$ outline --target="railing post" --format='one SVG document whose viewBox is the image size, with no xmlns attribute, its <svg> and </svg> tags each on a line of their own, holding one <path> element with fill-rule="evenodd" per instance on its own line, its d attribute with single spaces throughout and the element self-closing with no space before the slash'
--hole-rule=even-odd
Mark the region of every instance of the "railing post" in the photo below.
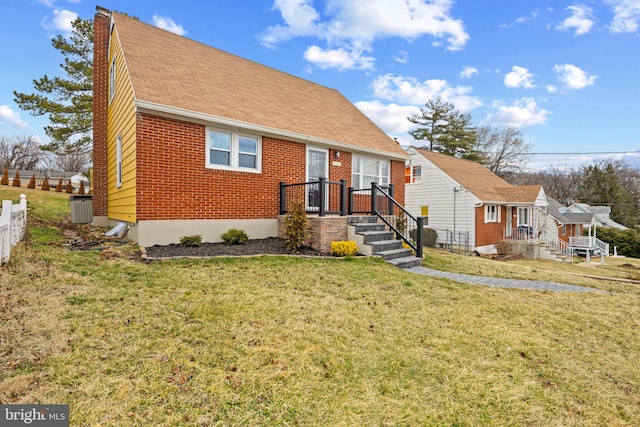
<svg viewBox="0 0 640 427">
<path fill-rule="evenodd" d="M 280 211 L 280 215 L 284 215 L 286 212 L 286 190 L 285 183 L 283 182 L 279 182 L 280 196 L 280 205 L 279 207 Z"/>
<path fill-rule="evenodd" d="M 423 256 L 423 233 L 424 221 L 424 217 L 420 216 L 419 216 L 415 219 L 417 220 L 416 241 L 416 256 L 422 258 Z"/>
<path fill-rule="evenodd" d="M 347 182 L 345 179 L 341 179 L 340 182 L 340 215 L 342 216 L 346 216 L 347 214 Z"/>
<path fill-rule="evenodd" d="M 348 215 L 352 215 L 353 213 L 354 196 L 353 195 L 353 187 L 348 187 L 347 191 L 348 195 L 348 205 L 347 207 Z"/>
<path fill-rule="evenodd" d="M 325 196 L 326 178 L 324 177 L 320 177 L 319 180 L 319 199 L 320 197 L 319 206 L 319 215 L 320 217 L 324 217 L 326 208 L 325 203 Z"/>
<path fill-rule="evenodd" d="M 371 215 L 375 215 L 376 209 L 376 190 L 377 184 L 373 181 L 371 184 Z"/>
<path fill-rule="evenodd" d="M 389 187 L 389 195 L 390 197 L 388 199 L 388 209 L 389 215 L 393 215 L 394 213 L 393 201 L 392 200 L 394 197 L 394 184 L 389 184 L 388 189 Z"/>
</svg>

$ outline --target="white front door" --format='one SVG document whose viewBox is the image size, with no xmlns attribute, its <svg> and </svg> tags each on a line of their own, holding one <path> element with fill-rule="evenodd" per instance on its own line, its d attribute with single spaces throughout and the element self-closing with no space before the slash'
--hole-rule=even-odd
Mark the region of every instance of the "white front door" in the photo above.
<svg viewBox="0 0 640 427">
<path fill-rule="evenodd" d="M 328 162 L 329 152 L 325 149 L 307 147 L 307 182 L 317 181 L 320 178 L 328 178 Z M 307 186 L 306 197 L 306 207 L 308 211 L 318 211 L 320 207 L 320 189 L 318 184 Z"/>
</svg>

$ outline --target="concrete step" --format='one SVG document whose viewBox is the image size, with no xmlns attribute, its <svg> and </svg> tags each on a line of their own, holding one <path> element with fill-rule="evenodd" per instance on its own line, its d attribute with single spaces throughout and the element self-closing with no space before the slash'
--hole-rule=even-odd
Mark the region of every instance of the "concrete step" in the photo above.
<svg viewBox="0 0 640 427">
<path fill-rule="evenodd" d="M 358 234 L 362 235 L 364 239 L 364 243 L 367 244 L 377 241 L 384 241 L 393 240 L 394 233 L 384 230 L 378 231 L 367 231 L 359 233 Z"/>
<path fill-rule="evenodd" d="M 407 257 L 412 255 L 412 250 L 407 248 L 401 247 L 403 248 L 380 251 L 375 254 L 382 257 L 385 260 L 391 260 L 391 259 Z"/>
<path fill-rule="evenodd" d="M 402 249 L 402 242 L 398 240 L 382 240 L 378 241 L 372 241 L 367 244 L 372 247 L 372 253 L 377 254 L 383 251 L 391 250 L 396 249 Z"/>
<path fill-rule="evenodd" d="M 355 228 L 355 232 L 359 234 L 361 234 L 368 231 L 384 231 L 386 227 L 385 226 L 384 224 L 378 223 L 351 223 L 350 225 L 354 226 Z"/>
<path fill-rule="evenodd" d="M 396 258 L 390 259 L 385 261 L 400 268 L 408 268 L 422 265 L 422 258 L 417 257 L 413 256 L 405 256 L 407 257 Z"/>
</svg>

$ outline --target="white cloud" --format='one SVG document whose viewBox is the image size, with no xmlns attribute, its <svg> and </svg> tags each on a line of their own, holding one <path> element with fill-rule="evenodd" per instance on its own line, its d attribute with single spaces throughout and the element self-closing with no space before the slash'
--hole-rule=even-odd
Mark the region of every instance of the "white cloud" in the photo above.
<svg viewBox="0 0 640 427">
<path fill-rule="evenodd" d="M 39 0 L 37 1 L 45 6 L 50 7 L 54 7 L 55 5 L 55 0 Z"/>
<path fill-rule="evenodd" d="M 419 108 L 412 106 L 402 106 L 394 103 L 384 104 L 379 101 L 361 101 L 354 104 L 359 109 L 386 133 L 393 137 L 394 136 L 400 140 L 405 139 L 413 139 L 408 137 L 408 133 L 415 125 L 408 121 L 407 117 L 415 113 L 419 113 Z"/>
<path fill-rule="evenodd" d="M 404 51 L 400 51 L 392 58 L 397 62 L 403 64 L 407 63 L 409 59 L 409 55 L 408 52 Z"/>
<path fill-rule="evenodd" d="M 573 5 L 566 8 L 572 15 L 567 18 L 559 25 L 555 28 L 563 31 L 575 29 L 574 35 L 578 36 L 588 33 L 592 28 L 595 23 L 593 16 L 593 11 L 590 7 L 582 5 Z"/>
<path fill-rule="evenodd" d="M 62 9 L 54 9 L 52 18 L 48 18 L 43 19 L 42 24 L 43 28 L 51 30 L 61 31 L 67 33 L 71 33 L 73 29 L 72 22 L 78 18 L 78 14 L 74 12 L 68 10 Z"/>
<path fill-rule="evenodd" d="M 168 17 L 164 17 L 154 14 L 152 18 L 154 25 L 159 28 L 166 30 L 179 35 L 184 35 L 188 32 L 180 25 L 175 23 L 172 19 Z"/>
<path fill-rule="evenodd" d="M 640 0 L 606 0 L 604 2 L 613 6 L 614 16 L 610 26 L 610 30 L 615 33 L 635 32 L 638 30 L 640 18 Z"/>
<path fill-rule="evenodd" d="M 504 78 L 504 84 L 509 88 L 519 88 L 529 89 L 537 87 L 533 83 L 533 75 L 525 68 L 517 66 L 513 66 L 512 71 L 506 74 Z"/>
<path fill-rule="evenodd" d="M 480 99 L 470 95 L 472 88 L 467 86 L 450 86 L 446 80 L 438 79 L 432 79 L 421 81 L 411 77 L 399 76 L 395 76 L 391 74 L 379 76 L 372 83 L 373 96 L 377 98 L 412 105 L 423 105 L 428 101 L 436 97 L 440 97 L 443 101 L 453 103 L 456 108 L 463 112 L 473 109 L 482 105 Z"/>
<path fill-rule="evenodd" d="M 477 68 L 469 66 L 465 66 L 459 76 L 460 76 L 461 79 L 468 79 L 472 77 L 474 75 L 479 74 L 479 72 Z"/>
<path fill-rule="evenodd" d="M 482 124 L 497 127 L 512 127 L 517 128 L 542 124 L 546 123 L 547 117 L 552 112 L 539 108 L 536 102 L 533 98 L 523 98 L 510 105 L 506 105 L 498 101 L 494 102 L 495 112 L 488 114 Z"/>
<path fill-rule="evenodd" d="M 569 89 L 581 89 L 594 84 L 597 78 L 595 75 L 590 75 L 580 68 L 570 64 L 564 64 L 562 65 L 555 65 L 554 70 L 558 75 L 558 79 Z"/>
<path fill-rule="evenodd" d="M 424 0 L 329 0 L 322 16 L 314 7 L 313 0 L 274 0 L 274 9 L 278 9 L 285 24 L 269 27 L 261 37 L 262 44 L 271 47 L 296 37 L 315 37 L 327 43 L 326 51 L 336 50 L 336 46 L 349 50 L 346 46 L 371 46 L 376 39 L 396 37 L 412 40 L 427 35 L 447 42 L 447 50 L 461 50 L 470 38 L 461 20 L 453 18 L 450 13 L 454 0 L 440 0 L 428 2 Z"/>
<path fill-rule="evenodd" d="M 554 85 L 547 85 L 546 88 L 549 93 L 554 93 L 558 91 L 558 88 Z"/>
<path fill-rule="evenodd" d="M 9 105 L 0 105 L 0 122 L 3 122 L 21 129 L 24 129 L 28 127 L 28 124 L 20 118 L 20 116 L 17 112 L 13 111 Z"/>
<path fill-rule="evenodd" d="M 321 68 L 335 68 L 339 70 L 356 69 L 373 69 L 375 59 L 374 58 L 363 55 L 365 50 L 359 49 L 347 49 L 343 48 L 335 49 L 328 49 L 324 50 L 316 46 L 311 46 L 305 51 L 304 56 L 305 59 Z"/>
</svg>

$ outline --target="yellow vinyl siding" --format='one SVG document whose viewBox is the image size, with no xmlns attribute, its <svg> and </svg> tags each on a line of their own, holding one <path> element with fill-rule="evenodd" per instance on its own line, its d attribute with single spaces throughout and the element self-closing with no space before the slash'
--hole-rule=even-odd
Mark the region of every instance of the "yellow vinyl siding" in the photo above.
<svg viewBox="0 0 640 427">
<path fill-rule="evenodd" d="M 116 62 L 116 90 L 115 95 L 108 108 L 107 116 L 108 120 L 107 134 L 108 142 L 108 150 L 107 154 L 108 160 L 108 200 L 107 209 L 109 218 L 121 221 L 136 222 L 136 136 L 134 95 L 131 82 L 115 27 L 110 41 L 109 60 L 110 67 L 115 56 Z M 121 137 L 122 145 L 122 183 L 121 187 L 116 187 L 116 142 L 119 135 Z"/>
</svg>

